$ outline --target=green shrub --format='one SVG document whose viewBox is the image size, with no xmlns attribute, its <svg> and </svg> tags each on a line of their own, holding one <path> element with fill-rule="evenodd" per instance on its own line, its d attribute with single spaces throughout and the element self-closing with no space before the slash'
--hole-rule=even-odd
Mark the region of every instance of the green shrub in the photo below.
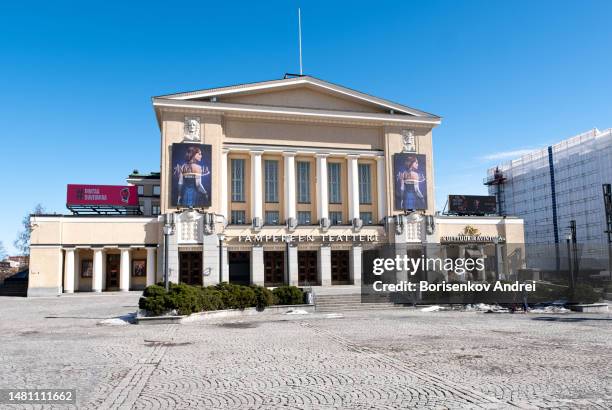
<svg viewBox="0 0 612 410">
<path fill-rule="evenodd" d="M 568 292 L 570 301 L 576 303 L 593 303 L 598 302 L 601 298 L 601 294 L 595 290 L 591 285 L 585 284 L 577 284 L 572 292 L 571 290 Z"/>
<path fill-rule="evenodd" d="M 154 316 L 158 316 L 162 314 L 167 310 L 166 307 L 165 296 L 157 296 L 141 297 L 139 301 L 139 308 L 146 311 L 148 315 Z"/>
<path fill-rule="evenodd" d="M 265 287 L 253 285 L 251 287 L 255 294 L 255 305 L 258 311 L 263 311 L 267 307 L 274 304 L 274 296 L 272 292 Z"/>
<path fill-rule="evenodd" d="M 201 310 L 200 299 L 200 293 L 196 287 L 185 284 L 172 284 L 168 293 L 165 297 L 167 310 L 175 309 L 181 315 L 187 315 Z"/>
<path fill-rule="evenodd" d="M 236 295 L 236 305 L 233 307 L 237 309 L 243 310 L 248 307 L 252 307 L 256 305 L 256 296 L 254 290 L 249 287 L 243 286 L 238 286 L 235 291 Z"/>
<path fill-rule="evenodd" d="M 230 309 L 234 308 L 237 304 L 237 296 L 238 290 L 236 289 L 240 286 L 231 284 L 223 282 L 217 285 L 216 285 L 215 289 L 219 291 L 223 303 L 224 309 Z"/>
<path fill-rule="evenodd" d="M 605 289 L 604 289 L 606 293 L 612 293 L 612 283 L 610 283 L 606 285 Z"/>
<path fill-rule="evenodd" d="M 282 286 L 275 288 L 272 292 L 275 298 L 275 304 L 282 305 L 287 305 L 304 304 L 304 296 L 303 291 L 299 288 L 295 286 Z"/>
<path fill-rule="evenodd" d="M 294 286 L 283 286 L 274 290 L 274 293 L 262 286 L 242 286 L 225 283 L 221 283 L 215 286 L 200 287 L 183 284 L 171 284 L 168 293 L 162 286 L 154 285 L 147 287 L 143 293 L 143 297 L 139 301 L 139 307 L 149 314 L 158 316 L 173 310 L 182 315 L 188 315 L 195 312 L 228 309 L 244 309 L 250 307 L 256 307 L 260 311 L 273 304 L 302 304 L 304 299 L 302 290 Z"/>
<path fill-rule="evenodd" d="M 143 294 L 144 297 L 147 297 L 162 296 L 166 294 L 166 291 L 164 287 L 157 285 L 152 285 L 145 288 Z"/>
<path fill-rule="evenodd" d="M 213 287 L 204 287 L 199 290 L 199 304 L 201 311 L 211 311 L 225 309 L 221 292 Z"/>
</svg>

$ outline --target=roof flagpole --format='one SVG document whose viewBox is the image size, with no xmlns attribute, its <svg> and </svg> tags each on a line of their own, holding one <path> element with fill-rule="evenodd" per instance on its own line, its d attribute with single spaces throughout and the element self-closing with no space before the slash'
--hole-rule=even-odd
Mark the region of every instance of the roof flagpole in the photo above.
<svg viewBox="0 0 612 410">
<path fill-rule="evenodd" d="M 299 45 L 299 63 L 300 69 L 299 71 L 300 75 L 303 75 L 302 60 L 302 45 L 301 24 L 301 11 L 299 7 L 298 10 L 298 25 Z"/>
</svg>

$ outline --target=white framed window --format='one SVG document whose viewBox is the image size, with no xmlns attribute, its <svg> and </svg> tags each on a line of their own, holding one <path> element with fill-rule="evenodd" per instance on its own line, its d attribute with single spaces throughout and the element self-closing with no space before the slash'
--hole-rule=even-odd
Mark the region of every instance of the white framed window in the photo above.
<svg viewBox="0 0 612 410">
<path fill-rule="evenodd" d="M 160 215 L 161 211 L 161 209 L 159 205 L 152 205 L 152 215 L 155 216 Z"/>
<path fill-rule="evenodd" d="M 244 188 L 245 176 L 245 159 L 231 159 L 231 197 L 232 201 L 237 202 L 245 202 L 245 192 Z"/>
<path fill-rule="evenodd" d="M 334 211 L 330 211 L 329 214 L 330 223 L 333 225 L 339 225 L 343 223 L 342 218 L 342 212 Z"/>
<path fill-rule="evenodd" d="M 266 211 L 265 214 L 265 224 L 268 225 L 277 225 L 281 222 L 280 221 L 279 211 Z"/>
<path fill-rule="evenodd" d="M 244 210 L 232 210 L 231 213 L 231 224 L 237 224 L 239 225 L 246 224 L 246 214 Z"/>
<path fill-rule="evenodd" d="M 297 203 L 310 203 L 310 162 L 302 161 L 297 161 Z"/>
<path fill-rule="evenodd" d="M 310 225 L 311 223 L 311 213 L 308 211 L 298 211 L 297 214 L 298 224 L 301 225 Z"/>
<path fill-rule="evenodd" d="M 265 202 L 274 203 L 279 203 L 278 194 L 278 160 L 264 160 L 265 196 Z"/>
<path fill-rule="evenodd" d="M 145 195 L 144 194 L 144 186 L 142 185 L 137 185 L 137 192 L 139 196 Z"/>
<path fill-rule="evenodd" d="M 160 185 L 154 185 L 153 188 L 153 195 L 158 196 L 161 194 L 161 190 Z"/>
<path fill-rule="evenodd" d="M 363 222 L 363 224 L 368 225 L 372 225 L 373 223 L 373 217 L 372 212 L 360 212 L 360 218 Z"/>
<path fill-rule="evenodd" d="M 371 185 L 371 170 L 370 164 L 358 164 L 359 190 L 359 198 L 360 204 L 372 204 Z"/>
<path fill-rule="evenodd" d="M 336 204 L 341 204 L 341 164 L 337 163 L 331 162 L 327 164 L 328 168 L 328 189 L 329 203 Z"/>
</svg>

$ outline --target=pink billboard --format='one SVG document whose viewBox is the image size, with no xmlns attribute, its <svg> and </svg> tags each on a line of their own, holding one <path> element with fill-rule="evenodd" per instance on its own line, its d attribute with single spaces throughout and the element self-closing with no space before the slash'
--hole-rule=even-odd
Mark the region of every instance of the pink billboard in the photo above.
<svg viewBox="0 0 612 410">
<path fill-rule="evenodd" d="M 135 186 L 96 185 L 87 185 L 67 184 L 67 205 L 100 205 L 123 206 L 139 206 L 137 187 Z"/>
</svg>

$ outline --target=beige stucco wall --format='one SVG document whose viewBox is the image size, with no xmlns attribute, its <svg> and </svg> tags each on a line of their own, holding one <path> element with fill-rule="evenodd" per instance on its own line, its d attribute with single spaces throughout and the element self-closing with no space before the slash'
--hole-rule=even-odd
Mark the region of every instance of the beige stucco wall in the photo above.
<svg viewBox="0 0 612 410">
<path fill-rule="evenodd" d="M 63 256 L 61 248 L 58 245 L 53 247 L 35 247 L 31 248 L 30 255 L 28 294 L 30 296 L 35 296 L 38 294 L 48 294 L 59 293 L 61 290 L 62 282 Z"/>
<path fill-rule="evenodd" d="M 320 150 L 357 150 L 377 153 L 384 152 L 386 161 L 387 203 L 387 214 L 396 214 L 401 211 L 393 211 L 393 155 L 402 151 L 402 129 L 412 129 L 415 133 L 418 153 L 426 155 L 427 191 L 428 208 L 425 212 L 433 215 L 435 208 L 432 133 L 433 125 L 410 123 L 401 126 L 367 121 L 338 121 L 329 119 L 300 117 L 271 119 L 269 114 L 250 113 L 246 116 L 233 113 L 222 113 L 212 114 L 204 108 L 175 108 L 160 108 L 161 146 L 162 212 L 169 210 L 170 184 L 172 180 L 171 159 L 171 144 L 184 141 L 184 121 L 186 116 L 201 117 L 201 143 L 212 145 L 212 196 L 211 205 L 206 211 L 220 213 L 220 198 L 221 192 L 219 167 L 224 144 L 242 144 L 254 146 L 275 146 L 292 147 L 299 151 L 307 151 L 309 147 Z M 238 97 L 222 97 L 219 101 L 260 105 L 274 105 L 314 107 L 321 102 L 323 108 L 330 110 L 352 110 L 361 114 L 366 108 L 372 113 L 380 113 L 381 109 L 349 99 L 334 97 L 304 88 L 287 91 L 251 94 Z M 398 114 L 398 118 L 406 119 L 410 116 Z"/>
<path fill-rule="evenodd" d="M 319 109 L 340 110 L 362 112 L 373 112 L 382 113 L 386 110 L 372 104 L 363 103 L 322 92 L 320 89 L 315 90 L 304 86 L 288 89 L 254 93 L 246 95 L 219 97 L 221 102 L 244 104 L 258 104 L 274 106 L 308 108 Z"/>
<path fill-rule="evenodd" d="M 226 137 L 224 141 L 228 143 L 236 143 L 297 146 L 304 147 L 324 147 L 335 148 L 379 150 L 383 148 L 382 139 L 382 127 L 366 126 L 347 126 L 324 124 L 313 122 L 303 122 L 299 123 L 283 121 L 264 121 L 233 119 L 227 119 L 225 123 Z"/>
<path fill-rule="evenodd" d="M 524 244 L 524 227 L 523 220 L 518 218 L 488 217 L 438 217 L 436 226 L 435 236 L 438 242 L 442 236 L 458 236 L 463 234 L 466 227 L 469 226 L 476 228 L 479 232 L 481 236 L 500 236 L 505 239 L 505 242 L 511 244 Z"/>
<path fill-rule="evenodd" d="M 56 245 L 116 245 L 120 244 L 131 245 L 158 244 L 160 236 L 160 225 L 155 217 L 38 217 L 34 216 L 31 221 L 34 226 L 31 235 L 31 245 L 36 246 L 43 245 L 47 246 Z"/>
<path fill-rule="evenodd" d="M 409 128 L 413 130 L 415 136 L 418 154 L 424 154 L 426 157 L 427 199 L 427 214 L 434 214 L 435 210 L 434 177 L 432 134 L 431 127 L 384 127 L 384 142 L 386 169 L 387 174 L 386 178 L 387 184 L 387 211 L 389 215 L 396 215 L 403 212 L 394 208 L 394 192 L 395 176 L 393 170 L 393 155 L 401 152 L 403 147 L 402 130 Z"/>
</svg>

